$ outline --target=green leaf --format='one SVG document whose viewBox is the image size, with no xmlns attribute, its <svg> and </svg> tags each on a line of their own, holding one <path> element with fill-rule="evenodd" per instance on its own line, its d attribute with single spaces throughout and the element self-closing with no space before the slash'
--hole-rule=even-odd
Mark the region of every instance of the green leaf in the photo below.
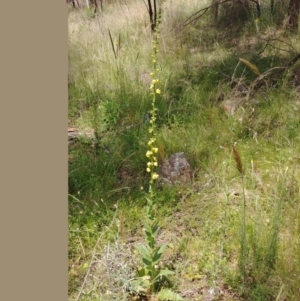
<svg viewBox="0 0 300 301">
<path fill-rule="evenodd" d="M 152 263 L 153 265 L 157 264 L 160 259 L 162 255 L 163 254 L 155 254 L 152 259 Z"/>
<path fill-rule="evenodd" d="M 151 256 L 151 252 L 150 254 L 148 247 L 147 249 L 147 246 L 143 245 L 137 245 L 136 247 L 139 252 L 140 252 L 143 257 L 144 258 L 150 261 L 152 260 Z"/>
<path fill-rule="evenodd" d="M 146 197 L 146 200 L 150 203 L 152 203 L 152 200 L 150 198 Z"/>
<path fill-rule="evenodd" d="M 166 269 L 162 270 L 161 270 L 159 274 L 159 276 L 163 276 L 172 275 L 175 273 L 173 271 Z"/>
<path fill-rule="evenodd" d="M 152 227 L 152 233 L 156 234 L 157 231 L 159 227 L 158 226 L 158 222 L 157 222 L 153 224 Z"/>
<path fill-rule="evenodd" d="M 140 277 L 131 281 L 130 284 L 130 290 L 139 294 L 145 294 L 147 293 L 149 289 L 151 284 L 148 278 L 148 276 L 143 276 L 145 277 Z"/>
<path fill-rule="evenodd" d="M 155 281 L 160 277 L 163 276 L 173 275 L 174 273 L 174 272 L 167 269 L 163 269 L 165 270 L 160 270 L 156 277 L 152 280 Z"/>
<path fill-rule="evenodd" d="M 153 264 L 156 264 L 159 260 L 163 254 L 164 251 L 167 245 L 165 244 L 164 244 L 160 246 L 155 249 L 153 254 L 152 259 Z"/>
<path fill-rule="evenodd" d="M 154 235 L 157 231 L 159 227 L 158 228 L 158 223 L 157 221 L 151 224 L 149 224 L 145 222 L 144 225 L 146 232 L 153 233 Z"/>
<path fill-rule="evenodd" d="M 151 230 L 151 226 L 147 223 L 144 223 L 144 225 L 146 232 L 153 232 Z"/>
<path fill-rule="evenodd" d="M 149 275 L 147 273 L 147 269 L 146 268 L 142 268 L 138 270 L 138 272 L 139 278 L 144 276 Z"/>
<path fill-rule="evenodd" d="M 153 262 L 152 261 L 147 259 L 148 258 L 143 257 L 142 260 L 144 264 L 148 266 L 153 264 Z"/>
<path fill-rule="evenodd" d="M 162 301 L 184 301 L 184 299 L 178 294 L 169 289 L 163 289 L 157 294 L 157 298 Z"/>
<path fill-rule="evenodd" d="M 149 237 L 148 244 L 151 249 L 153 249 L 155 245 L 155 240 L 150 238 Z"/>
<path fill-rule="evenodd" d="M 163 253 L 167 245 L 165 244 L 164 244 L 159 247 L 157 249 L 154 253 L 153 257 L 153 261 L 155 261 L 159 260 Z"/>
</svg>

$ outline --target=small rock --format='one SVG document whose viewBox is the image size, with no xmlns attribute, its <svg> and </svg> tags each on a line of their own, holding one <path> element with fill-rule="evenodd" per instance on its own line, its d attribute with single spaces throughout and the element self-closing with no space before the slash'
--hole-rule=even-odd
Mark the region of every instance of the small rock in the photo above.
<svg viewBox="0 0 300 301">
<path fill-rule="evenodd" d="M 191 172 L 190 165 L 184 153 L 185 152 L 179 152 L 174 154 L 173 154 L 162 163 L 160 170 L 160 183 L 163 184 L 169 184 L 173 185 L 179 183 L 187 183 L 191 181 Z"/>
</svg>

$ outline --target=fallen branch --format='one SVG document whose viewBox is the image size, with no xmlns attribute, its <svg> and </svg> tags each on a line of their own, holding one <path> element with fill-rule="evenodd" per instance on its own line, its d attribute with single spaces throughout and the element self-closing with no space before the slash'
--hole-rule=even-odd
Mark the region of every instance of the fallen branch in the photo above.
<svg viewBox="0 0 300 301">
<path fill-rule="evenodd" d="M 175 30 L 180 30 L 184 28 L 186 26 L 196 21 L 205 14 L 208 10 L 218 6 L 218 5 L 226 3 L 231 1 L 233 0 L 224 0 L 220 2 L 215 2 L 211 4 L 211 5 L 201 9 L 200 10 L 193 14 L 187 19 L 176 27 Z"/>
</svg>

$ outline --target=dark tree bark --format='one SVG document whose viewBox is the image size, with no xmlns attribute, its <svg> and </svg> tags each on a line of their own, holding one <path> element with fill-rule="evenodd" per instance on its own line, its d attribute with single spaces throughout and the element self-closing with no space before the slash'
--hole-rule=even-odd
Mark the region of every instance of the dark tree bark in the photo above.
<svg viewBox="0 0 300 301">
<path fill-rule="evenodd" d="M 297 33 L 298 31 L 298 21 L 300 4 L 300 0 L 290 0 L 289 6 L 289 10 L 288 14 L 289 18 L 289 22 L 288 24 L 291 32 L 293 32 Z"/>
<path fill-rule="evenodd" d="M 71 3 L 74 9 L 75 8 L 79 8 L 79 3 L 75 0 L 67 0 L 67 3 Z"/>
<path fill-rule="evenodd" d="M 259 0 L 253 0 L 252 3 L 253 1 L 256 5 L 257 10 L 258 18 L 261 16 L 261 12 Z"/>
<path fill-rule="evenodd" d="M 149 14 L 151 27 L 152 32 L 155 32 L 156 28 L 157 18 L 157 11 L 156 0 L 148 0 L 147 2 L 148 4 L 146 5 Z M 153 5 L 152 3 L 153 1 Z"/>
<path fill-rule="evenodd" d="M 93 0 L 94 4 L 93 2 L 94 6 L 94 13 L 95 13 L 99 10 L 98 5 L 98 1 L 97 0 Z"/>
<path fill-rule="evenodd" d="M 270 3 L 270 9 L 272 15 L 274 11 L 274 0 L 271 0 Z"/>
<path fill-rule="evenodd" d="M 211 8 L 213 13 L 214 19 L 214 23 L 217 24 L 218 20 L 219 6 L 219 2 L 221 1 L 217 0 L 213 0 L 212 3 L 212 8 Z"/>
</svg>

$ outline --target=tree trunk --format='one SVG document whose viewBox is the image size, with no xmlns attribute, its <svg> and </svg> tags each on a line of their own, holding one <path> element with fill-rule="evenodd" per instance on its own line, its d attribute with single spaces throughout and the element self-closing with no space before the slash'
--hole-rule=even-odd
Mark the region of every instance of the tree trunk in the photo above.
<svg viewBox="0 0 300 301">
<path fill-rule="evenodd" d="M 153 0 L 153 6 L 151 0 L 148 0 L 148 5 L 147 7 L 150 19 L 151 29 L 152 32 L 155 32 L 156 28 L 157 16 L 157 11 L 156 0 Z"/>
<path fill-rule="evenodd" d="M 67 0 L 67 2 L 66 0 L 67 4 L 71 3 L 74 9 L 75 7 L 76 9 L 76 4 L 75 0 Z"/>
<path fill-rule="evenodd" d="M 289 6 L 289 10 L 288 14 L 289 18 L 289 22 L 288 24 L 291 32 L 297 33 L 298 31 L 298 20 L 300 4 L 300 0 L 290 0 Z"/>
<path fill-rule="evenodd" d="M 270 5 L 270 9 L 272 15 L 274 12 L 274 0 L 271 0 Z"/>
<path fill-rule="evenodd" d="M 93 3 L 94 5 L 94 13 L 98 12 L 98 4 L 97 0 L 92 1 L 95 3 Z"/>
<path fill-rule="evenodd" d="M 212 10 L 214 18 L 214 24 L 217 25 L 218 20 L 219 4 L 219 0 L 213 0 L 212 3 Z"/>
</svg>

